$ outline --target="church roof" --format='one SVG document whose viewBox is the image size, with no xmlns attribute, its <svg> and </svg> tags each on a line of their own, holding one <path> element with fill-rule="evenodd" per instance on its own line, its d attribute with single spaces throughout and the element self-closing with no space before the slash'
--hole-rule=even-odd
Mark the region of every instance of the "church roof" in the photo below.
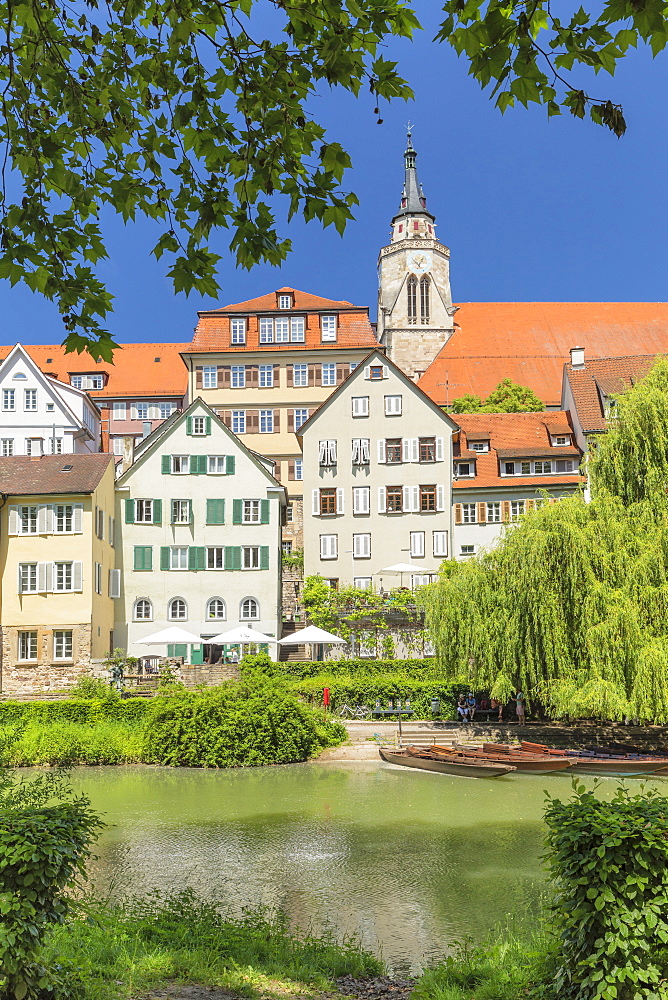
<svg viewBox="0 0 668 1000">
<path fill-rule="evenodd" d="M 469 393 L 485 398 L 505 377 L 530 388 L 547 406 L 560 407 L 563 368 L 571 347 L 582 345 L 588 358 L 610 358 L 616 355 L 668 354 L 668 303 L 627 303 L 509 302 L 505 303 L 463 303 L 456 314 L 455 331 L 418 383 L 440 406 Z"/>
<path fill-rule="evenodd" d="M 407 131 L 407 146 L 404 154 L 405 166 L 405 177 L 399 211 L 394 217 L 393 222 L 398 218 L 403 216 L 426 215 L 433 221 L 435 217 L 426 209 L 426 197 L 418 179 L 416 163 L 417 153 L 412 144 L 411 132 Z"/>
</svg>

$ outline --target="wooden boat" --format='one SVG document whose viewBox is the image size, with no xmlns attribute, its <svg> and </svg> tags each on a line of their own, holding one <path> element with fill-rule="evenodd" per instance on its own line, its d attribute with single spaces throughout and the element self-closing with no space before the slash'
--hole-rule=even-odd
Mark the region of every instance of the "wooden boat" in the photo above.
<svg viewBox="0 0 668 1000">
<path fill-rule="evenodd" d="M 636 755 L 598 755 L 590 751 L 571 750 L 561 751 L 538 744 L 522 742 L 519 753 L 532 754 L 539 750 L 551 756 L 564 754 L 572 761 L 570 773 L 623 777 L 661 776 L 661 771 L 668 775 L 668 758 Z"/>
<path fill-rule="evenodd" d="M 440 755 L 449 756 L 464 755 L 473 759 L 484 760 L 502 764 L 507 763 L 513 765 L 519 772 L 530 773 L 550 773 L 571 768 L 572 764 L 572 758 L 545 754 L 531 754 L 522 752 L 509 747 L 505 750 L 487 751 L 487 744 L 483 748 L 445 747 L 435 745 L 429 748 Z"/>
<path fill-rule="evenodd" d="M 413 748 L 414 752 L 409 748 L 402 749 L 379 747 L 379 753 L 382 759 L 389 763 L 440 773 L 469 777 L 484 778 L 495 778 L 515 771 L 515 766 L 462 758 L 455 760 L 447 760 L 422 752 L 422 748 Z"/>
</svg>

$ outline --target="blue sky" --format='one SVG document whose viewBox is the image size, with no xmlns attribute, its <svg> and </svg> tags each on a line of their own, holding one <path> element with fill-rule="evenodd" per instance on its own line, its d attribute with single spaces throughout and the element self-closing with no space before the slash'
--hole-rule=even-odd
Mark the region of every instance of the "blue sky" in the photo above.
<svg viewBox="0 0 668 1000">
<path fill-rule="evenodd" d="M 590 88 L 595 95 L 623 101 L 629 131 L 620 141 L 604 129 L 568 116 L 548 120 L 540 108 L 510 110 L 503 118 L 467 73 L 467 64 L 448 47 L 431 41 L 436 29 L 438 5 L 418 5 L 427 27 L 413 43 L 397 43 L 385 54 L 397 60 L 416 93 L 416 101 L 382 108 L 383 125 L 376 125 L 371 95 L 355 100 L 348 95 L 324 91 L 313 107 L 316 114 L 354 159 L 345 184 L 361 198 L 355 219 L 343 237 L 316 224 L 281 223 L 281 232 L 292 237 L 294 251 L 281 270 L 261 265 L 250 272 L 236 270 L 222 232 L 216 249 L 223 254 L 218 275 L 222 288 L 218 301 L 174 294 L 161 264 L 148 255 L 155 235 L 146 222 L 125 226 L 113 217 L 104 225 L 111 257 L 100 270 L 116 299 L 109 326 L 118 341 L 188 341 L 200 310 L 238 301 L 287 285 L 368 306 L 376 318 L 376 254 L 387 240 L 390 220 L 398 205 L 403 176 L 404 123 L 411 118 L 420 174 L 431 211 L 437 216 L 439 238 L 450 247 L 453 300 L 458 301 L 650 301 L 667 299 L 666 235 L 668 231 L 668 205 L 664 194 L 668 153 L 665 101 L 666 55 L 654 60 L 644 50 L 627 56 L 614 79 L 601 75 Z M 56 307 L 24 288 L 0 282 L 3 342 L 46 343 L 62 341 L 63 333 Z"/>
</svg>

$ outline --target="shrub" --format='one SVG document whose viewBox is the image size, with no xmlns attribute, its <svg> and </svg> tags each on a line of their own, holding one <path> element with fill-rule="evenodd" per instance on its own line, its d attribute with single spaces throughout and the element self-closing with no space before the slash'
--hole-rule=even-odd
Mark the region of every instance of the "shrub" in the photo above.
<svg viewBox="0 0 668 1000">
<path fill-rule="evenodd" d="M 70 691 L 71 696 L 75 698 L 94 699 L 118 698 L 118 692 L 110 685 L 109 680 L 87 676 L 82 676 L 77 681 Z"/>
<path fill-rule="evenodd" d="M 385 708 L 389 699 L 409 699 L 416 718 L 432 718 L 431 701 L 435 698 L 440 701 L 440 712 L 437 717 L 448 719 L 455 718 L 455 708 L 458 694 L 468 689 L 466 683 L 441 682 L 436 680 L 415 680 L 401 673 L 359 674 L 350 676 L 325 674 L 289 682 L 291 689 L 312 705 L 322 705 L 322 689 L 327 686 L 330 691 L 330 705 L 335 710 L 344 704 L 352 706 L 364 704 L 373 709 L 377 697 Z"/>
<path fill-rule="evenodd" d="M 280 663 L 281 672 L 289 676 L 303 678 L 324 674 L 331 676 L 370 675 L 403 673 L 408 677 L 416 679 L 436 678 L 442 675 L 433 658 L 399 659 L 374 659 L 353 658 L 349 659 L 318 661 L 288 661 Z"/>
<path fill-rule="evenodd" d="M 634 795 L 621 785 L 610 802 L 599 801 L 594 793 L 574 783 L 574 797 L 567 803 L 549 798 L 546 814 L 549 867 L 559 893 L 553 909 L 560 941 L 554 985 L 555 995 L 564 1000 L 652 1000 L 665 994 L 659 984 L 668 973 L 668 799 L 651 789 Z"/>
</svg>

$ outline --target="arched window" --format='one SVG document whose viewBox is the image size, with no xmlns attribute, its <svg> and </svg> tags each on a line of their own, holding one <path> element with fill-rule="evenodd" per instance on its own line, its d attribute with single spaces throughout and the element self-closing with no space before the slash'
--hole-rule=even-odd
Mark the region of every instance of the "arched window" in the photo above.
<svg viewBox="0 0 668 1000">
<path fill-rule="evenodd" d="M 226 620 L 226 608 L 224 600 L 214 597 L 207 602 L 206 615 L 206 620 Z"/>
<path fill-rule="evenodd" d="M 169 602 L 168 609 L 168 619 L 174 621 L 181 621 L 187 619 L 187 605 L 185 600 L 181 598 L 174 598 Z"/>
<path fill-rule="evenodd" d="M 149 621 L 153 619 L 153 613 L 152 604 L 149 599 L 139 599 L 135 602 L 134 611 L 134 619 L 138 621 Z"/>
<path fill-rule="evenodd" d="M 417 279 L 414 275 L 410 275 L 407 281 L 407 307 L 408 323 L 414 326 L 417 322 Z"/>
<path fill-rule="evenodd" d="M 420 322 L 425 325 L 430 323 L 430 279 L 428 275 L 424 275 L 420 281 L 420 312 L 421 318 Z"/>
<path fill-rule="evenodd" d="M 240 620 L 258 620 L 260 616 L 259 611 L 259 602 L 255 599 L 251 597 L 242 600 L 240 606 Z"/>
</svg>

